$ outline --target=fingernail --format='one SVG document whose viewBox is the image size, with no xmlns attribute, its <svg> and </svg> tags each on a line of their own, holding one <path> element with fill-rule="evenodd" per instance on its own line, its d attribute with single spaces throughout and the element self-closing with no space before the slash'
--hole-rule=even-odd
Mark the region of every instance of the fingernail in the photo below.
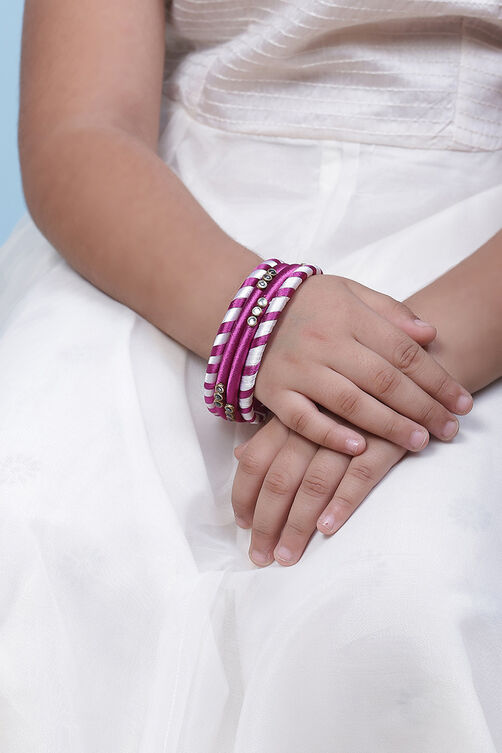
<svg viewBox="0 0 502 753">
<path fill-rule="evenodd" d="M 270 555 L 257 550 L 252 550 L 250 554 L 251 558 L 255 563 L 260 564 L 266 564 L 271 560 Z"/>
<path fill-rule="evenodd" d="M 237 516 L 236 515 L 235 520 L 236 524 L 241 527 L 246 528 L 248 527 L 247 521 Z"/>
<path fill-rule="evenodd" d="M 281 545 L 274 553 L 275 557 L 284 561 L 289 562 L 293 560 L 293 556 L 291 551 L 286 547 Z"/>
<path fill-rule="evenodd" d="M 417 317 L 414 321 L 414 322 L 417 326 L 424 327 L 432 327 L 435 325 L 432 325 L 418 318 Z"/>
<path fill-rule="evenodd" d="M 345 443 L 346 448 L 350 453 L 354 454 L 358 452 L 362 446 L 363 444 L 360 440 L 352 439 L 347 439 Z"/>
<path fill-rule="evenodd" d="M 454 437 L 458 431 L 459 427 L 458 421 L 454 420 L 450 420 L 444 425 L 442 435 L 446 439 L 450 439 Z"/>
<path fill-rule="evenodd" d="M 461 395 L 458 399 L 456 403 L 456 411 L 459 413 L 464 413 L 468 411 L 472 406 L 473 401 L 471 396 L 465 395 Z"/>
<path fill-rule="evenodd" d="M 428 433 L 423 430 L 415 430 L 411 433 L 410 440 L 410 445 L 412 449 L 417 450 L 422 449 L 427 441 L 428 437 Z"/>
<path fill-rule="evenodd" d="M 330 531 L 333 529 L 335 521 L 334 515 L 332 513 L 328 513 L 319 520 L 319 525 L 321 525 L 326 531 Z"/>
</svg>

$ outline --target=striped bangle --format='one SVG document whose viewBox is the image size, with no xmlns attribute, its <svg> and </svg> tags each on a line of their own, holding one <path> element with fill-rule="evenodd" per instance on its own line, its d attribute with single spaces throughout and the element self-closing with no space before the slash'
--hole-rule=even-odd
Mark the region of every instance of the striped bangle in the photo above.
<svg viewBox="0 0 502 753">
<path fill-rule="evenodd" d="M 209 358 L 204 381 L 204 399 L 209 411 L 216 415 L 221 415 L 226 419 L 226 415 L 222 409 L 221 398 L 223 394 L 223 385 L 217 383 L 217 376 L 222 358 L 233 328 L 245 303 L 255 288 L 258 281 L 267 273 L 269 268 L 273 268 L 281 262 L 277 259 L 268 259 L 258 265 L 244 281 L 237 291 L 229 306 L 216 335 Z"/>
<path fill-rule="evenodd" d="M 310 276 L 323 273 L 319 266 L 307 264 L 289 265 L 289 269 L 279 275 L 279 283 L 274 290 L 271 299 L 260 324 L 256 329 L 249 347 L 246 352 L 246 357 L 244 365 L 240 367 L 240 382 L 238 396 L 239 410 L 244 419 L 251 423 L 258 423 L 263 419 L 255 413 L 261 413 L 261 403 L 254 398 L 254 388 L 263 353 L 280 314 L 300 284 Z"/>
<path fill-rule="evenodd" d="M 231 302 L 216 336 L 208 363 L 204 386 L 204 398 L 209 411 L 228 420 L 243 421 L 255 424 L 264 420 L 268 409 L 254 398 L 254 387 L 263 352 L 279 315 L 294 292 L 305 279 L 314 274 L 323 274 L 318 266 L 307 264 L 289 264 L 277 259 L 270 259 L 257 266 L 243 284 Z"/>
<path fill-rule="evenodd" d="M 223 355 L 217 375 L 217 385 L 224 386 L 224 390 L 219 396 L 225 400 L 224 417 L 236 420 L 240 422 L 245 420 L 238 410 L 238 392 L 240 380 L 239 362 L 243 366 L 245 358 L 253 332 L 253 328 L 262 312 L 269 302 L 263 295 L 264 291 L 278 279 L 288 265 L 280 261 L 274 268 L 268 269 L 258 282 L 242 309 L 233 329 Z"/>
</svg>

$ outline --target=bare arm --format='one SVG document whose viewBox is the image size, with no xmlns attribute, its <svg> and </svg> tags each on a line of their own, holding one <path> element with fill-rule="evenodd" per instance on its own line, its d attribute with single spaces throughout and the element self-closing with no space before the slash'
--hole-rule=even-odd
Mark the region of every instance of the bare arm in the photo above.
<svg viewBox="0 0 502 753">
<path fill-rule="evenodd" d="M 23 32 L 19 145 L 24 190 L 30 213 L 44 235 L 75 269 L 106 293 L 129 306 L 190 350 L 207 359 L 217 330 L 237 287 L 262 257 L 233 240 L 219 227 L 157 153 L 165 40 L 164 0 L 86 0 L 26 0 Z M 333 448 L 357 453 L 363 449 L 363 439 L 357 446 L 350 443 L 357 435 L 315 409 L 315 400 L 358 425 L 413 450 L 422 449 L 428 438 L 427 429 L 447 440 L 453 411 L 466 412 L 471 405 L 456 405 L 463 392 L 416 343 L 430 341 L 431 329 L 416 326 L 412 312 L 387 297 L 327 274 L 321 283 L 324 296 L 315 296 L 312 280 L 296 295 L 270 342 L 260 374 L 268 368 L 265 399 L 257 397 L 292 428 L 304 427 L 305 436 Z M 329 342 L 311 354 L 307 338 L 282 338 L 282 346 L 277 345 L 277 334 L 287 322 L 296 321 L 311 316 L 313 303 L 321 336 Z M 358 347 L 374 353 L 353 372 L 351 353 Z M 326 378 L 322 385 L 317 378 L 306 383 L 304 361 Z M 357 318 L 365 345 L 356 342 L 351 331 Z M 331 353 L 336 350 L 340 375 L 331 368 Z M 337 312 L 332 311 L 330 289 L 338 299 Z M 299 359 L 299 369 L 290 369 L 292 357 Z M 364 382 L 372 397 L 360 390 L 358 381 Z M 390 395 L 389 380 L 400 389 Z M 280 383 L 287 371 L 289 382 Z"/>
<path fill-rule="evenodd" d="M 502 229 L 475 252 L 425 288 L 412 295 L 406 302 L 418 313 L 436 325 L 438 332 L 436 339 L 428 346 L 428 352 L 471 392 L 478 390 L 502 376 Z"/>
<path fill-rule="evenodd" d="M 38 227 L 74 268 L 106 293 L 123 302 L 198 355 L 207 359 L 218 327 L 236 288 L 261 258 L 225 234 L 156 153 L 160 113 L 165 23 L 163 0 L 87 0 L 86 4 L 67 0 L 26 0 L 22 46 L 19 133 L 19 147 L 24 191 L 28 208 Z"/>
</svg>

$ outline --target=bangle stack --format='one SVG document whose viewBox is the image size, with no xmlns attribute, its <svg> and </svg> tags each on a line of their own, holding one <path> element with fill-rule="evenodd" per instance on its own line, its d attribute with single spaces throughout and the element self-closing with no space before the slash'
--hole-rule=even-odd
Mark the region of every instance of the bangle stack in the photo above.
<svg viewBox="0 0 502 753">
<path fill-rule="evenodd" d="M 227 420 L 256 424 L 264 420 L 269 410 L 254 397 L 254 387 L 263 353 L 279 315 L 294 292 L 308 276 L 323 273 L 319 267 L 309 264 L 289 264 L 277 259 L 269 259 L 256 266 L 249 276 L 245 279 L 229 306 L 215 338 L 207 366 L 204 385 L 204 399 L 210 412 Z"/>
</svg>

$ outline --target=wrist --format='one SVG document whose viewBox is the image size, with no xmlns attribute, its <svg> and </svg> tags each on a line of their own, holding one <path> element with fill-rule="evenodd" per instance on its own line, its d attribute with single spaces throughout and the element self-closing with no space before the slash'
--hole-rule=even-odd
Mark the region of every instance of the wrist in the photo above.
<svg viewBox="0 0 502 753">
<path fill-rule="evenodd" d="M 501 347 L 494 346 L 494 339 L 486 335 L 486 331 L 480 336 L 481 321 L 466 321 L 469 312 L 456 310 L 449 298 L 441 300 L 436 297 L 432 289 L 425 288 L 404 301 L 408 305 L 421 317 L 432 322 L 437 329 L 437 337 L 424 349 L 471 394 L 481 389 L 501 376 L 502 372 L 499 353 Z M 496 334 L 492 334 L 497 342 Z"/>
</svg>

